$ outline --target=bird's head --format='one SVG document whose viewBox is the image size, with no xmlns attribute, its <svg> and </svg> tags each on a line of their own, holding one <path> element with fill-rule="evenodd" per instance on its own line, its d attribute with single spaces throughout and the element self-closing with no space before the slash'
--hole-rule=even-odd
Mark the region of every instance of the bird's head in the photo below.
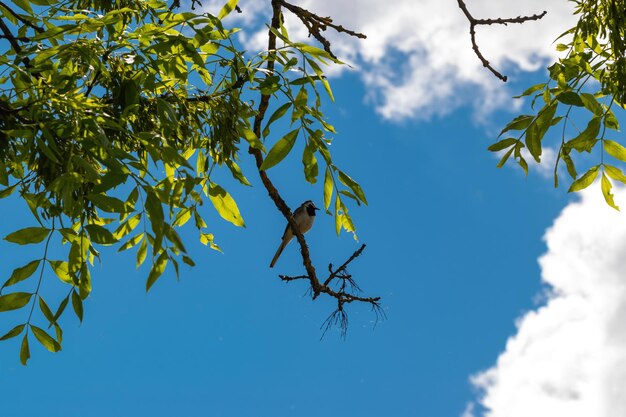
<svg viewBox="0 0 626 417">
<path fill-rule="evenodd" d="M 308 215 L 313 216 L 315 216 L 315 211 L 318 210 L 319 210 L 311 200 L 308 200 L 304 202 L 303 205 L 306 210 Z"/>
</svg>

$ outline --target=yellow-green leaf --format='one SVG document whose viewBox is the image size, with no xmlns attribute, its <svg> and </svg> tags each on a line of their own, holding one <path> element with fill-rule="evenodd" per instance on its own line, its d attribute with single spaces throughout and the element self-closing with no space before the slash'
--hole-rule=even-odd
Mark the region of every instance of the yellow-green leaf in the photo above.
<svg viewBox="0 0 626 417">
<path fill-rule="evenodd" d="M 10 242 L 22 245 L 30 244 L 34 244 L 42 242 L 49 234 L 51 230 L 41 227 L 28 227 L 9 234 L 3 239 Z"/>
<path fill-rule="evenodd" d="M 598 173 L 599 166 L 595 166 L 590 169 L 581 177 L 577 180 L 573 182 L 568 191 L 568 192 L 572 192 L 579 191 L 588 187 L 595 179 Z"/>
<path fill-rule="evenodd" d="M 221 20 L 233 11 L 235 8 L 238 2 L 238 0 L 229 0 L 222 8 L 219 13 L 217 18 Z"/>
<path fill-rule="evenodd" d="M 324 184 L 324 204 L 326 212 L 328 212 L 332 197 L 333 191 L 333 186 L 332 175 L 330 166 L 327 166 L 325 175 Z"/>
<path fill-rule="evenodd" d="M 612 185 L 610 181 L 607 176 L 603 172 L 601 180 L 601 189 L 606 202 L 610 206 L 619 211 L 619 207 L 615 204 L 614 199 L 614 195 L 611 193 Z"/>
<path fill-rule="evenodd" d="M 64 261 L 56 260 L 47 260 L 56 275 L 59 279 L 65 283 L 69 284 L 73 284 L 73 281 L 69 273 L 69 267 L 68 262 Z"/>
<path fill-rule="evenodd" d="M 147 243 L 145 238 L 144 240 L 142 240 L 140 245 L 137 251 L 136 262 L 136 266 L 137 268 L 141 266 L 145 260 L 147 253 Z"/>
<path fill-rule="evenodd" d="M 26 365 L 29 358 L 30 358 L 30 354 L 28 340 L 27 333 L 25 333 L 23 338 L 22 341 L 20 351 L 20 360 L 22 364 L 22 365 Z"/>
<path fill-rule="evenodd" d="M 604 140 L 604 148 L 608 154 L 617 159 L 621 161 L 626 161 L 626 148 L 620 144 L 616 142 L 609 140 Z"/>
<path fill-rule="evenodd" d="M 36 270 L 40 264 L 40 260 L 34 260 L 24 266 L 17 268 L 12 272 L 11 276 L 5 283 L 2 287 L 7 287 L 13 285 L 26 279 L 32 275 Z"/>
<path fill-rule="evenodd" d="M 16 326 L 8 332 L 1 337 L 0 336 L 0 341 L 6 340 L 14 337 L 20 334 L 23 330 L 25 326 L 25 324 L 21 324 Z"/>
<path fill-rule="evenodd" d="M 83 305 L 82 300 L 78 293 L 76 291 L 72 291 L 72 306 L 75 313 L 80 322 L 82 322 L 83 318 Z"/>
<path fill-rule="evenodd" d="M 270 150 L 267 155 L 260 168 L 262 170 L 266 170 L 276 165 L 286 157 L 294 146 L 297 136 L 299 132 L 299 129 L 294 129 L 281 138 Z"/>
<path fill-rule="evenodd" d="M 42 329 L 35 326 L 31 324 L 30 326 L 33 333 L 39 342 L 47 349 L 51 352 L 57 352 L 61 350 L 61 347 L 57 341 L 49 335 Z"/>
<path fill-rule="evenodd" d="M 152 286 L 156 281 L 163 273 L 167 265 L 168 259 L 167 254 L 164 250 L 160 255 L 153 264 L 148 277 L 146 284 L 146 292 L 149 291 Z"/>
<path fill-rule="evenodd" d="M 16 292 L 0 296 L 0 312 L 15 310 L 24 307 L 30 300 L 33 294 L 24 292 Z"/>
<path fill-rule="evenodd" d="M 209 185 L 209 197 L 213 205 L 221 217 L 237 226 L 241 227 L 245 226 L 244 221 L 240 214 L 239 210 L 235 201 L 223 188 L 216 184 L 211 182 Z"/>
</svg>

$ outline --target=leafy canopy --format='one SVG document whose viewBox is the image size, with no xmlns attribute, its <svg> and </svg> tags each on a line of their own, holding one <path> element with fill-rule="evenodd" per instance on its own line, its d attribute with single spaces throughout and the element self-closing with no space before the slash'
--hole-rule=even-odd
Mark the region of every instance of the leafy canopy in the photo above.
<svg viewBox="0 0 626 417">
<path fill-rule="evenodd" d="M 607 203 L 617 209 L 612 192 L 612 181 L 626 183 L 626 176 L 620 167 L 626 160 L 626 148 L 615 140 L 619 130 L 619 123 L 615 112 L 625 109 L 626 97 L 626 3 L 622 0 L 575 0 L 576 5 L 575 12 L 579 19 L 577 25 L 564 33 L 558 38 L 570 40 L 555 46 L 566 55 L 548 68 L 550 78 L 547 82 L 531 86 L 518 97 L 530 97 L 534 113 L 519 115 L 506 125 L 501 134 L 507 136 L 489 147 L 492 152 L 504 152 L 498 166 L 503 166 L 512 155 L 527 175 L 529 166 L 522 152 L 524 147 L 535 161 L 540 162 L 546 134 L 550 131 L 557 131 L 561 139 L 554 168 L 555 188 L 559 182 L 559 164 L 563 162 L 572 181 L 569 192 L 584 190 L 600 175 L 601 190 Z M 594 153 L 598 158 L 598 162 L 578 173 L 584 154 Z M 576 124 L 581 119 L 586 121 L 585 125 Z"/>
<path fill-rule="evenodd" d="M 99 246 L 118 245 L 119 251 L 136 250 L 137 268 L 146 261 L 150 266 L 145 287 L 148 291 L 170 265 L 178 276 L 179 261 L 194 266 L 176 229 L 192 221 L 201 243 L 219 251 L 199 208 L 208 201 L 223 219 L 237 226 L 244 226 L 244 217 L 228 191 L 213 180 L 215 170 L 227 170 L 243 187 L 251 184 L 237 164 L 245 147 L 264 153 L 263 171 L 282 163 L 298 141 L 304 144 L 302 159 L 305 180 L 314 184 L 323 170 L 325 209 L 334 213 L 337 230 L 355 231 L 344 199 L 367 203 L 361 187 L 333 163 L 328 147 L 334 128 L 323 118 L 321 92 L 333 97 L 322 66 L 340 62 L 325 50 L 307 44 L 292 42 L 282 23 L 271 32 L 283 42 L 278 48 L 248 57 L 232 38 L 238 29 L 224 27 L 222 20 L 237 7 L 237 0 L 229 0 L 218 16 L 192 11 L 181 12 L 161 0 L 122 0 L 113 2 L 97 0 L 17 0 L 10 4 L 0 3 L 0 199 L 15 193 L 27 204 L 37 225 L 10 233 L 4 240 L 20 245 L 42 244 L 42 256 L 14 270 L 0 290 L 0 312 L 23 309 L 23 320 L 1 337 L 0 341 L 22 335 L 20 357 L 24 365 L 30 357 L 29 333 L 50 351 L 60 351 L 62 340 L 61 317 L 70 303 L 78 319 L 83 320 L 83 303 L 91 291 L 90 269 L 99 256 Z M 251 124 L 258 111 L 252 105 L 259 95 L 272 97 L 275 109 L 261 130 Z M 50 304 L 44 299 L 42 280 L 54 277 L 68 292 L 58 303 Z M 30 291 L 9 292 L 13 285 L 30 281 Z M 57 259 L 51 258 L 50 244 L 60 248 L 67 256 Z M 43 327 L 55 328 L 54 338 Z M 271 60 L 276 70 L 265 70 Z M 274 126 L 288 126 L 286 133 Z"/>
</svg>

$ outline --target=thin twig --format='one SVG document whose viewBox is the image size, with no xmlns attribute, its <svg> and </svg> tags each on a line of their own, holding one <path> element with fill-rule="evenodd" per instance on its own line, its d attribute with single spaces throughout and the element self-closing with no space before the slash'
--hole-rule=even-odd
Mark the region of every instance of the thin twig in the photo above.
<svg viewBox="0 0 626 417">
<path fill-rule="evenodd" d="M 298 17 L 309 31 L 309 35 L 311 35 L 323 45 L 325 51 L 329 53 L 334 58 L 336 58 L 331 49 L 331 44 L 322 34 L 329 26 L 339 33 L 345 33 L 351 36 L 363 39 L 365 39 L 367 35 L 344 28 L 343 26 L 334 24 L 332 18 L 319 16 L 309 11 L 298 6 L 293 5 L 283 0 L 278 0 L 279 4 L 290 11 Z"/>
<path fill-rule="evenodd" d="M 479 48 L 476 40 L 475 27 L 479 25 L 484 25 L 501 24 L 506 25 L 509 23 L 515 23 L 520 24 L 529 21 L 538 20 L 544 17 L 548 11 L 544 11 L 540 14 L 536 14 L 529 16 L 520 16 L 513 18 L 478 19 L 474 18 L 469 11 L 464 0 L 457 0 L 459 8 L 461 9 L 471 25 L 469 31 L 473 50 L 482 63 L 484 67 L 491 71 L 495 76 L 504 82 L 507 82 L 507 76 L 503 75 L 494 68 L 491 65 L 488 60 L 484 57 Z"/>
</svg>

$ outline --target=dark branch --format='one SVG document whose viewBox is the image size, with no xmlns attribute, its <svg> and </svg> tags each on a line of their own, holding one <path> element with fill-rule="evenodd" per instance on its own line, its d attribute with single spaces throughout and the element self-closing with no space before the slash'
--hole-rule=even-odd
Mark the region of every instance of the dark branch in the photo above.
<svg viewBox="0 0 626 417">
<path fill-rule="evenodd" d="M 14 11 L 7 5 L 4 2 L 0 1 L 0 6 L 1 6 L 5 9 L 18 20 L 24 24 L 25 25 L 33 29 L 37 32 L 39 33 L 43 33 L 44 29 L 40 27 L 35 25 L 30 21 Z"/>
<path fill-rule="evenodd" d="M 309 35 L 311 35 L 321 43 L 326 51 L 334 58 L 336 57 L 331 50 L 331 43 L 321 34 L 329 27 L 340 33 L 345 33 L 349 35 L 363 39 L 365 39 L 366 35 L 344 28 L 343 26 L 334 24 L 332 18 L 319 16 L 309 11 L 298 6 L 293 5 L 282 0 L 279 0 L 280 5 L 290 11 L 298 17 L 309 31 Z"/>
<path fill-rule="evenodd" d="M 472 44 L 472 48 L 477 56 L 485 67 L 493 73 L 498 78 L 505 82 L 507 81 L 507 76 L 503 75 L 494 68 L 491 65 L 481 52 L 476 41 L 475 27 L 479 25 L 484 25 L 501 24 L 506 25 L 509 23 L 515 23 L 520 24 L 529 21 L 538 20 L 544 17 L 548 13 L 544 11 L 540 14 L 536 14 L 529 16 L 520 16 L 513 18 L 480 19 L 477 19 L 472 16 L 467 7 L 464 0 L 457 0 L 459 8 L 461 9 L 468 20 L 470 24 L 470 35 Z"/>
<path fill-rule="evenodd" d="M 306 275 L 290 277 L 282 275 L 279 277 L 286 282 L 303 279 L 309 281 L 313 299 L 317 298 L 320 293 L 324 293 L 336 299 L 339 307 L 323 324 L 326 328 L 324 334 L 330 325 L 339 324 L 344 335 L 347 328 L 347 314 L 344 310 L 344 305 L 355 301 L 369 303 L 376 312 L 377 320 L 384 315 L 379 303 L 380 297 L 362 297 L 352 293 L 347 290 L 360 290 L 347 271 L 347 265 L 359 256 L 365 248 L 365 244 L 360 248 L 345 262 L 336 270 L 332 271 L 332 263 L 329 267 L 330 277 L 322 284 L 317 276 L 315 268 L 311 261 L 308 246 L 305 239 L 294 220 L 291 211 L 265 171 L 260 169 L 263 163 L 263 155 L 261 150 L 253 147 L 249 147 L 249 153 L 253 155 L 263 184 L 267 191 L 269 196 L 288 222 L 300 246 L 303 264 L 306 271 Z M 270 95 L 261 94 L 261 98 L 253 124 L 253 130 L 257 137 L 261 137 L 261 125 L 269 105 Z M 268 30 L 268 45 L 267 74 L 273 74 L 275 67 L 276 36 L 273 31 Z M 273 13 L 270 27 L 276 31 L 280 28 L 282 21 L 281 6 L 285 4 L 283 0 L 272 0 L 272 7 Z M 330 286 L 335 279 L 342 280 L 339 289 L 335 290 Z M 347 33 L 354 33 L 346 30 L 341 29 Z M 336 320 L 331 318 L 336 316 Z"/>
</svg>

